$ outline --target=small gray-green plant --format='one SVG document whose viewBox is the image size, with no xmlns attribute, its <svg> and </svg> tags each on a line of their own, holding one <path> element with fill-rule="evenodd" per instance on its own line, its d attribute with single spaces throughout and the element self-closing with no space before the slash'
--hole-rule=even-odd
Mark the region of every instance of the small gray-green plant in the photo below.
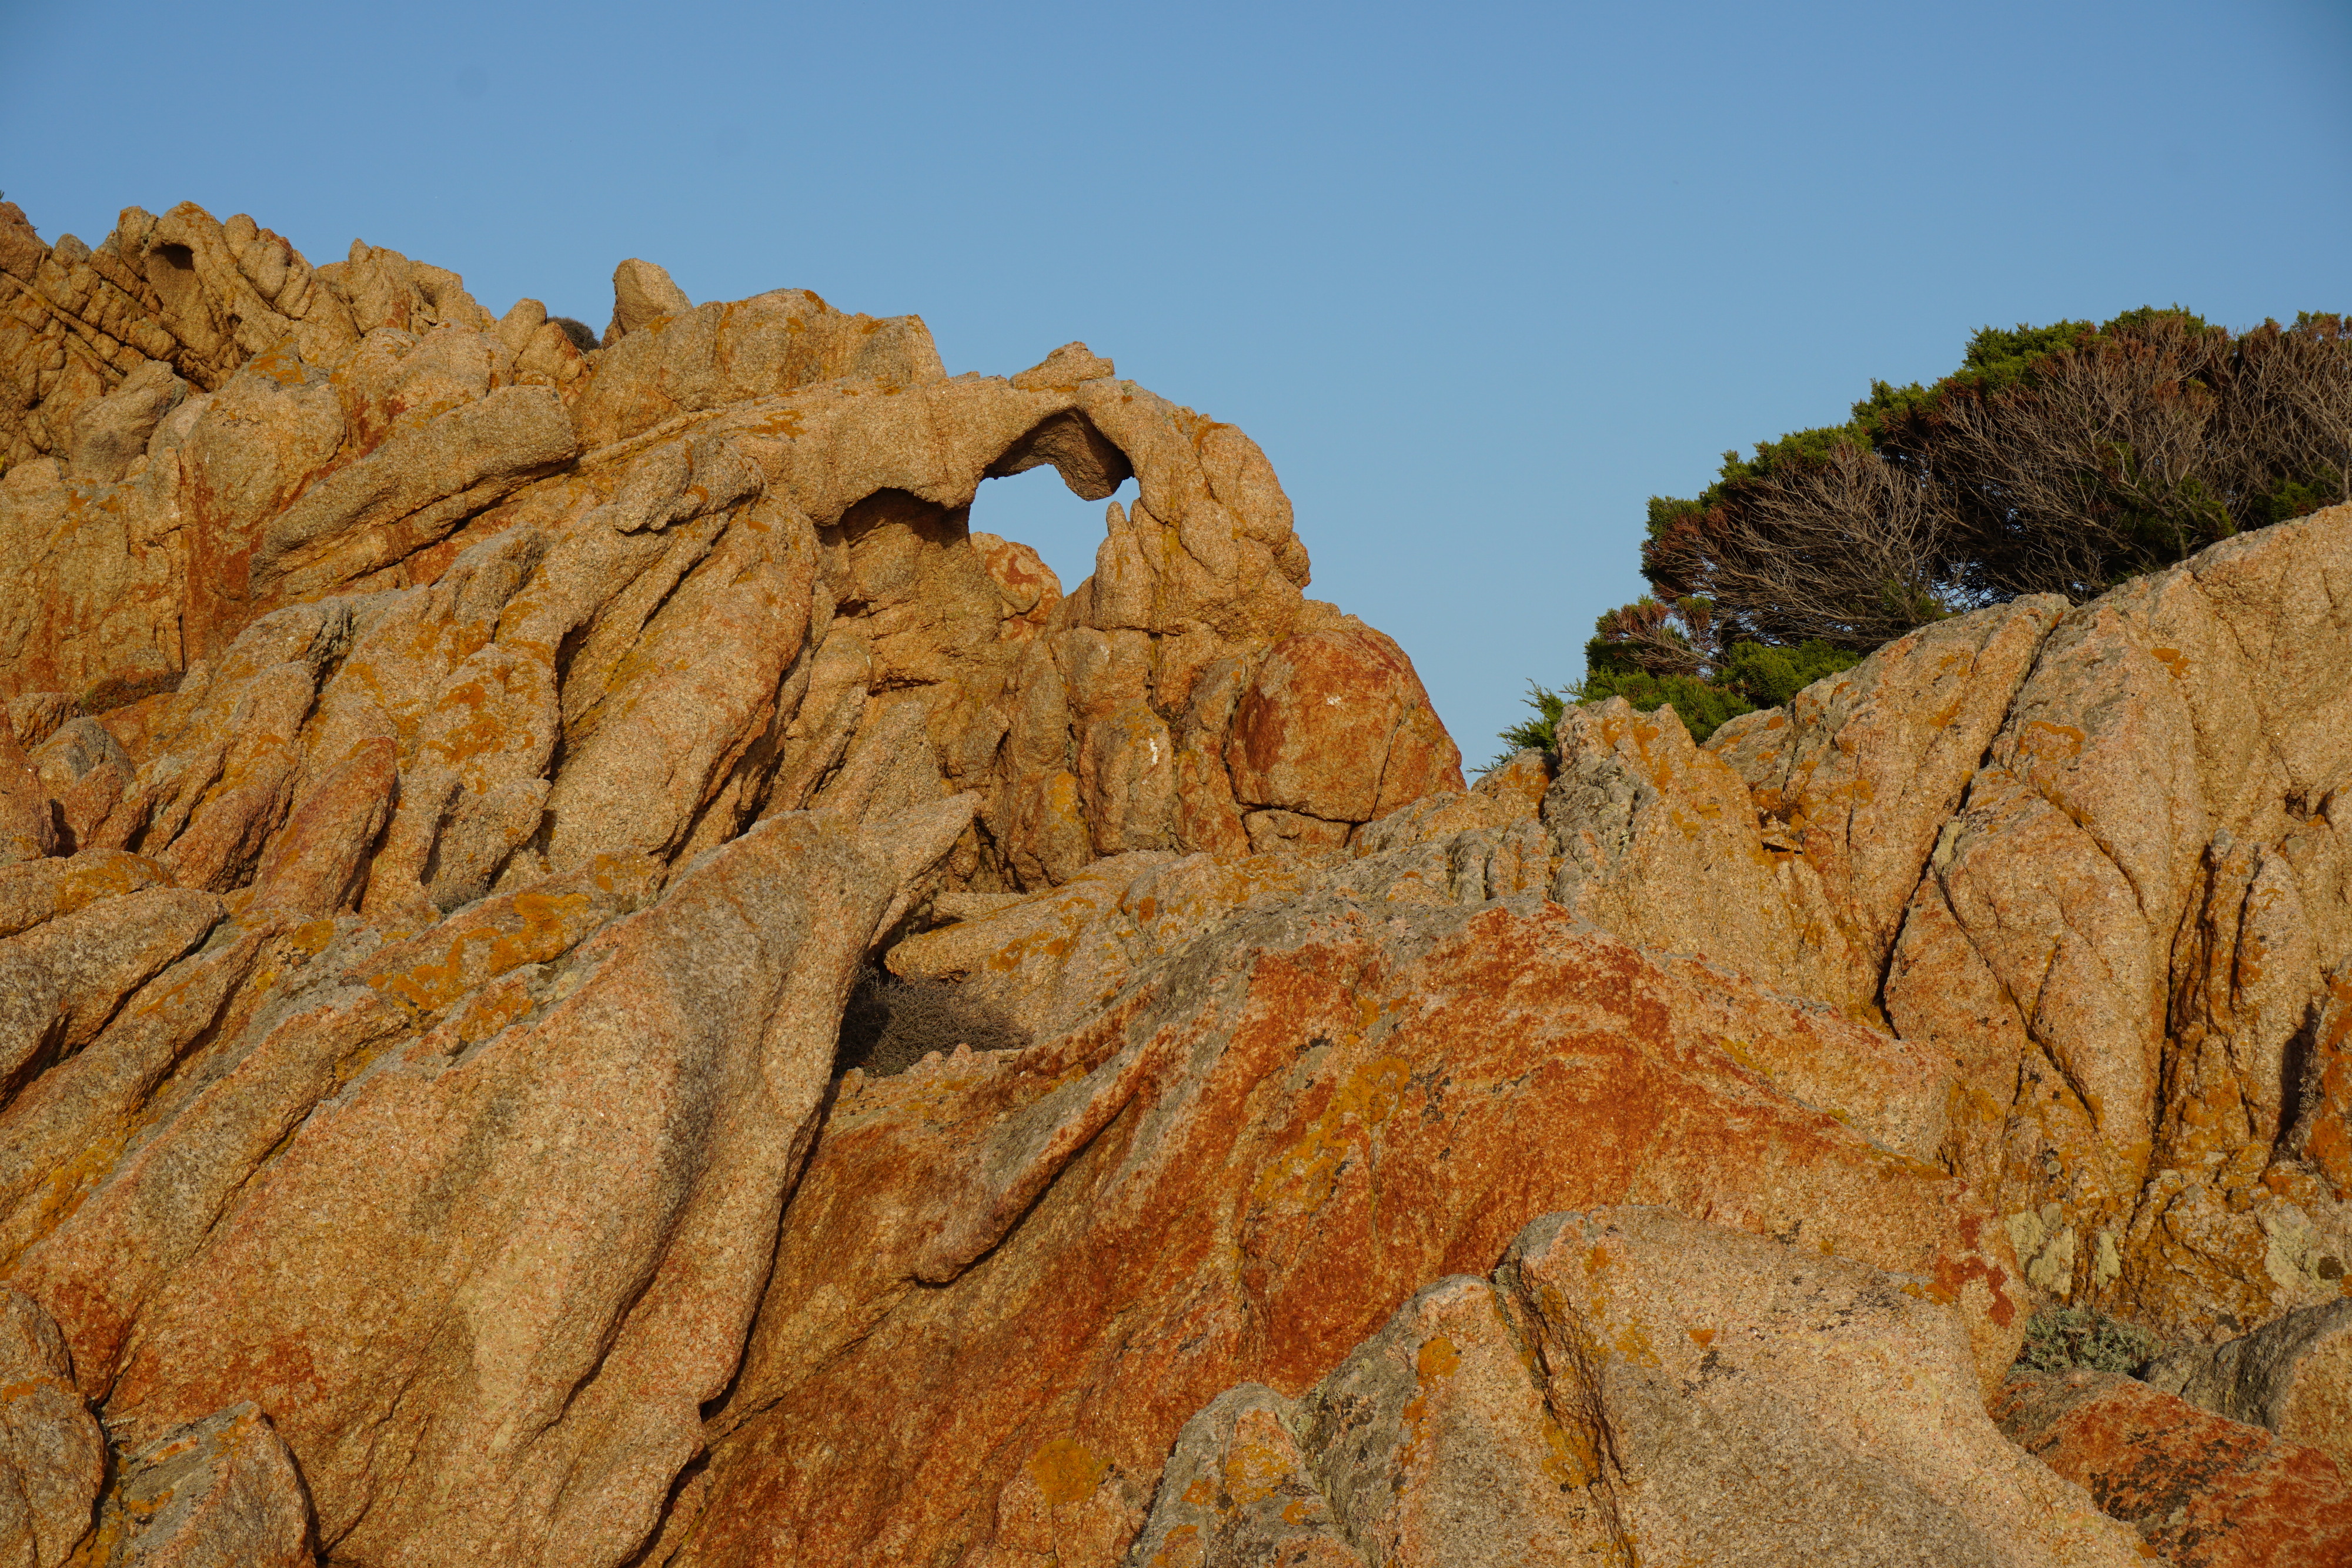
<svg viewBox="0 0 2352 1568">
<path fill-rule="evenodd" d="M 2141 1326 L 2079 1307 L 2038 1313 L 2030 1320 L 2018 1364 L 2039 1371 L 2053 1372 L 2084 1368 L 2106 1372 L 2135 1373 L 2166 1348 L 2162 1339 Z"/>
<path fill-rule="evenodd" d="M 835 1072 L 859 1066 L 872 1078 L 900 1073 L 932 1051 L 950 1052 L 961 1043 L 976 1051 L 1013 1050 L 1028 1043 L 1028 1034 L 998 1008 L 981 1000 L 954 981 L 900 978 L 876 966 L 863 970 L 849 998 L 841 1026 Z"/>
</svg>

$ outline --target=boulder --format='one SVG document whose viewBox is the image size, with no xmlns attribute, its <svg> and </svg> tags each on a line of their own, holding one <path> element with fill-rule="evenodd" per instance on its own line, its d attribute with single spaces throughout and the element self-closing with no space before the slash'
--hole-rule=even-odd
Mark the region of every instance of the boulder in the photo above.
<svg viewBox="0 0 2352 1568">
<path fill-rule="evenodd" d="M 291 1458 L 262 1413 L 247 1402 L 167 1432 L 122 1458 L 118 1473 L 100 1506 L 92 1552 L 76 1562 L 106 1568 L 313 1568 L 310 1506 Z"/>
<path fill-rule="evenodd" d="M 604 344 L 607 347 L 627 333 L 644 328 L 657 319 L 691 310 L 691 301 L 660 266 L 639 258 L 620 262 L 614 275 L 614 307 L 611 322 L 604 334 Z"/>
<path fill-rule="evenodd" d="M 2254 1427 L 2213 1416 L 2150 1385 L 2119 1374 L 2078 1370 L 2062 1373 L 2021 1372 L 2011 1377 L 1992 1407 L 2004 1433 L 2063 1477 L 2087 1489 L 2101 1511 L 2137 1528 L 2149 1554 L 2183 1568 L 2265 1568 L 2283 1563 L 2321 1563 L 2352 1560 L 2352 1487 L 2331 1458 Z"/>
<path fill-rule="evenodd" d="M 104 1435 L 73 1383 L 71 1362 L 57 1326 L 32 1298 L 0 1286 L 0 1553 L 8 1563 L 34 1568 L 61 1568 L 91 1531 L 93 1505 L 106 1479 L 108 1458 Z"/>
<path fill-rule="evenodd" d="M 1270 649 L 1237 704 L 1227 752 L 1235 799 L 1247 809 L 1276 810 L 1343 826 L 1375 820 L 1435 789 L 1462 787 L 1458 751 L 1433 721 L 1426 696 L 1409 663 L 1391 641 L 1359 624 L 1290 638 Z"/>
<path fill-rule="evenodd" d="M 2288 1442 L 2319 1449 L 2352 1477 L 2352 1299 L 2293 1312 L 2251 1334 L 2214 1346 L 2182 1349 L 2158 1358 L 2142 1375 L 2147 1382 L 2213 1414 L 2264 1427 Z"/>
<path fill-rule="evenodd" d="M 58 848 L 54 809 L 39 774 L 17 739 L 5 716 L 0 716 L 0 866 L 47 857 Z"/>
</svg>

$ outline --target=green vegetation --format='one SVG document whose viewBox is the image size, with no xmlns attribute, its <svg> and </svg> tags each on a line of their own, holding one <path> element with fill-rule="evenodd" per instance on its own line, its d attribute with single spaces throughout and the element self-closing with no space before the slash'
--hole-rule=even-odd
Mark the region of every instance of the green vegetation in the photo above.
<svg viewBox="0 0 2352 1568">
<path fill-rule="evenodd" d="M 2025 1342 L 2018 1359 L 2019 1365 L 2043 1372 L 2065 1371 L 2079 1367 L 2100 1371 L 2136 1374 L 2167 1347 L 2165 1342 L 2146 1328 L 2084 1309 L 2073 1308 L 2038 1313 L 2028 1322 Z"/>
<path fill-rule="evenodd" d="M 2306 312 L 2236 335 L 2179 308 L 2133 309 L 2110 319 L 1979 330 L 1954 372 L 1930 386 L 1874 382 L 1843 423 L 1795 432 L 1725 455 L 1716 482 L 1696 498 L 1652 497 L 1641 562 L 1654 593 L 1602 616 L 1588 646 L 1585 679 L 1559 693 L 1533 687 L 1537 716 L 1504 733 L 1507 745 L 1547 745 L 1563 705 L 1622 695 L 1643 710 L 1672 705 L 1700 739 L 1738 714 L 1781 703 L 1808 681 L 1845 667 L 1892 639 L 1944 617 L 2038 592 L 2083 602 L 2133 576 L 2172 565 L 2220 539 L 2352 498 L 2352 319 Z"/>
<path fill-rule="evenodd" d="M 1640 712 L 1672 706 L 1696 741 L 1705 742 L 1724 723 L 1740 715 L 1784 704 L 1808 685 L 1860 663 L 1861 654 L 1815 639 L 1791 648 L 1742 641 L 1729 650 L 1717 674 L 1656 673 L 1640 667 L 1597 635 L 1587 647 L 1587 678 L 1561 693 L 1531 683 L 1528 704 L 1537 715 L 1502 733 L 1507 748 L 1497 761 L 1525 747 L 1553 748 L 1556 724 L 1569 704 L 1596 703 L 1620 695 Z M 1600 630 L 1605 634 L 1612 618 L 1622 611 L 1602 617 Z"/>
</svg>

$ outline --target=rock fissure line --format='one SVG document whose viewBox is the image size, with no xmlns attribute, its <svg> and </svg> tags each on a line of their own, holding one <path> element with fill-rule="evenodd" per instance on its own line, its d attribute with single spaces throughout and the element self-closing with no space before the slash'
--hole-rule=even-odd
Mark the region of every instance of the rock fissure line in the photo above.
<svg viewBox="0 0 2352 1568">
<path fill-rule="evenodd" d="M 604 338 L 586 350 L 531 300 L 493 318 L 452 275 L 378 246 L 317 267 L 248 219 L 128 211 L 101 246 L 51 245 L 0 210 L 0 1145 L 16 1151 L 1 1197 L 0 1377 L 39 1387 L 41 1449 L 0 1449 L 0 1541 L 92 1568 L 201 1550 L 230 1562 L 424 1568 L 449 1562 L 719 1568 L 898 1556 L 976 1568 L 1690 1561 L 2239 1562 L 2118 1483 L 2221 1431 L 2249 1459 L 2180 1493 L 2282 1561 L 2352 1544 L 2340 1314 L 2352 1242 L 2352 1079 L 2336 981 L 2352 957 L 2352 854 L 2322 806 L 2352 771 L 2352 640 L 2333 580 L 2352 570 L 2346 508 L 2250 533 L 2084 606 L 2025 600 L 1927 627 L 1696 747 L 1669 710 L 1570 709 L 1557 744 L 1466 782 L 1404 652 L 1305 589 L 1309 561 L 1272 465 L 1244 434 L 1144 391 L 1077 343 L 1011 377 L 949 376 L 919 319 L 852 316 L 800 289 L 698 307 L 650 263 L 623 263 Z M 1045 463 L 1108 511 L 1097 572 L 1068 592 L 1027 547 L 968 528 L 979 485 Z M 2014 1367 L 2086 1306 L 2186 1359 L 2175 1391 Z M 872 964 L 897 988 L 888 1067 L 836 1073 L 843 999 Z"/>
</svg>

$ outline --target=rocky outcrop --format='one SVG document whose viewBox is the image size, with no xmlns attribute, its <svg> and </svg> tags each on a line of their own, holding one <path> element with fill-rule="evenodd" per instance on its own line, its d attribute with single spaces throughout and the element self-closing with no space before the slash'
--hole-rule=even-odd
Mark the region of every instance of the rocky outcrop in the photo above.
<svg viewBox="0 0 2352 1568">
<path fill-rule="evenodd" d="M 833 1560 L 883 1540 L 919 1558 L 956 1551 L 1039 1552 L 1072 1532 L 1113 1557 L 1143 1519 L 1168 1445 L 1194 1410 L 1238 1382 L 1297 1392 L 1325 1374 L 1427 1281 L 1494 1265 L 1528 1214 L 1614 1203 L 1660 1203 L 1918 1278 L 1971 1375 L 1997 1383 L 2024 1331 L 2004 1236 L 1939 1169 L 1874 1141 L 1849 1120 L 1908 1131 L 1883 1100 L 1850 1113 L 1823 1090 L 1912 1070 L 1895 1042 L 1697 963 L 1647 955 L 1528 895 L 1460 903 L 1360 862 L 1329 874 L 1322 891 L 1231 921 L 1143 971 L 1081 1025 L 1018 1053 L 939 1058 L 893 1078 L 848 1077 L 806 1176 L 709 1459 L 670 1527 L 681 1564 Z"/>
<path fill-rule="evenodd" d="M 1297 1400 L 1251 1384 L 1224 1393 L 1187 1423 L 1169 1460 L 1151 1514 L 1126 1560 L 1130 1568 L 1232 1568 L 1267 1563 L 1396 1565 L 1600 1562 L 1777 1565 L 1808 1561 L 2042 1565 L 2135 1564 L 2144 1561 L 2129 1531 L 2096 1511 L 2088 1496 L 2005 1442 L 1985 1414 L 1965 1339 L 1932 1303 L 1933 1281 L 1904 1277 L 1660 1209 L 1634 1207 L 1547 1216 L 1519 1234 L 1493 1279 L 1449 1279 L 1423 1290 Z"/>
<path fill-rule="evenodd" d="M 2158 1358 L 2143 1374 L 2147 1382 L 2214 1414 L 2267 1428 L 2289 1441 L 2320 1449 L 2352 1475 L 2352 1298 L 2292 1312 L 2249 1335 L 2216 1346 L 2184 1349 Z"/>
<path fill-rule="evenodd" d="M 1313 600 L 1287 498 L 1246 435 L 1143 391 L 1080 343 L 1008 378 L 946 374 L 919 319 L 852 316 L 800 289 L 697 306 L 652 262 L 624 261 L 603 339 L 526 299 L 495 319 L 449 274 L 367 245 L 315 269 L 268 230 L 185 206 L 54 246 L 0 217 L 0 1545 L 23 1561 L 725 1565 L 896 1558 L 965 1565 L 1697 1559 L 2108 1563 L 2136 1537 L 1988 1423 L 2035 1307 L 2096 1306 L 2174 1342 L 2155 1376 L 2319 1455 L 2340 1450 L 2352 891 L 2333 825 L 2347 766 L 2351 511 L 2267 528 L 2083 608 L 2032 600 L 1938 623 L 1699 747 L 1671 716 L 1603 704 L 1469 788 L 1407 657 L 1376 630 Z M 1044 465 L 1108 509 L 1094 574 L 1068 591 L 1025 546 L 968 529 L 979 485 Z M 848 1011 L 929 1032 L 846 1064 Z"/>
<path fill-rule="evenodd" d="M 106 1479 L 107 1455 L 104 1436 L 73 1382 L 71 1362 L 57 1326 L 37 1302 L 19 1292 L 0 1288 L 0 1549 L 8 1563 L 52 1568 L 66 1562 L 89 1531 L 92 1506 Z"/>
<path fill-rule="evenodd" d="M 2341 508 L 2239 538 L 2072 612 L 2052 600 L 2026 600 L 1916 632 L 1780 708 L 1734 720 L 1696 748 L 1672 717 L 1608 706 L 1564 719 L 1560 776 L 1543 814 L 1562 857 L 1552 896 L 1596 922 L 1648 944 L 1697 952 L 1887 1030 L 1952 1068 L 1942 1162 L 2000 1208 L 2040 1296 L 2122 1312 L 2168 1335 L 2213 1342 L 2339 1295 L 2352 1239 L 2352 1168 L 2339 1152 L 2352 1096 L 2342 1045 L 2352 883 L 2336 824 L 2352 768 L 2352 622 L 2342 610 L 2352 574 L 2352 512 Z"/>
<path fill-rule="evenodd" d="M 1077 344 L 1011 380 L 945 375 L 920 320 L 843 315 L 804 290 L 693 308 L 657 267 L 625 263 L 605 347 L 585 361 L 531 301 L 495 322 L 448 276 L 377 250 L 313 274 L 272 236 L 183 207 L 159 221 L 132 210 L 98 251 L 40 247 L 19 224 L 7 260 L 20 303 L 0 363 L 35 367 L 115 322 L 95 381 L 25 371 L 0 505 L 0 696 L 50 691 L 89 710 L 167 685 L 134 720 L 137 779 L 110 825 L 97 784 L 74 804 L 75 839 L 167 857 L 201 857 L 204 885 L 239 882 L 296 803 L 363 741 L 392 740 L 401 783 L 391 841 L 420 869 L 448 837 L 457 867 L 439 906 L 510 861 L 568 870 L 600 850 L 676 855 L 722 842 L 763 815 L 819 804 L 863 817 L 977 789 L 983 805 L 951 876 L 985 891 L 1059 883 L 1104 853 L 1344 841 L 1358 826 L 1458 777 L 1458 760 L 1406 659 L 1386 637 L 1301 595 L 1307 566 L 1274 473 L 1246 436 L 1142 391 Z M 1067 599 L 1032 553 L 965 527 L 979 483 L 1047 464 L 1097 499 L 1133 477 L 1141 496 L 1112 514 L 1096 576 Z M 189 790 L 236 796 L 210 831 L 187 821 Z M 256 295 L 255 268 L 276 282 L 289 317 Z M 104 430 L 102 461 L 62 433 Z"/>
</svg>

